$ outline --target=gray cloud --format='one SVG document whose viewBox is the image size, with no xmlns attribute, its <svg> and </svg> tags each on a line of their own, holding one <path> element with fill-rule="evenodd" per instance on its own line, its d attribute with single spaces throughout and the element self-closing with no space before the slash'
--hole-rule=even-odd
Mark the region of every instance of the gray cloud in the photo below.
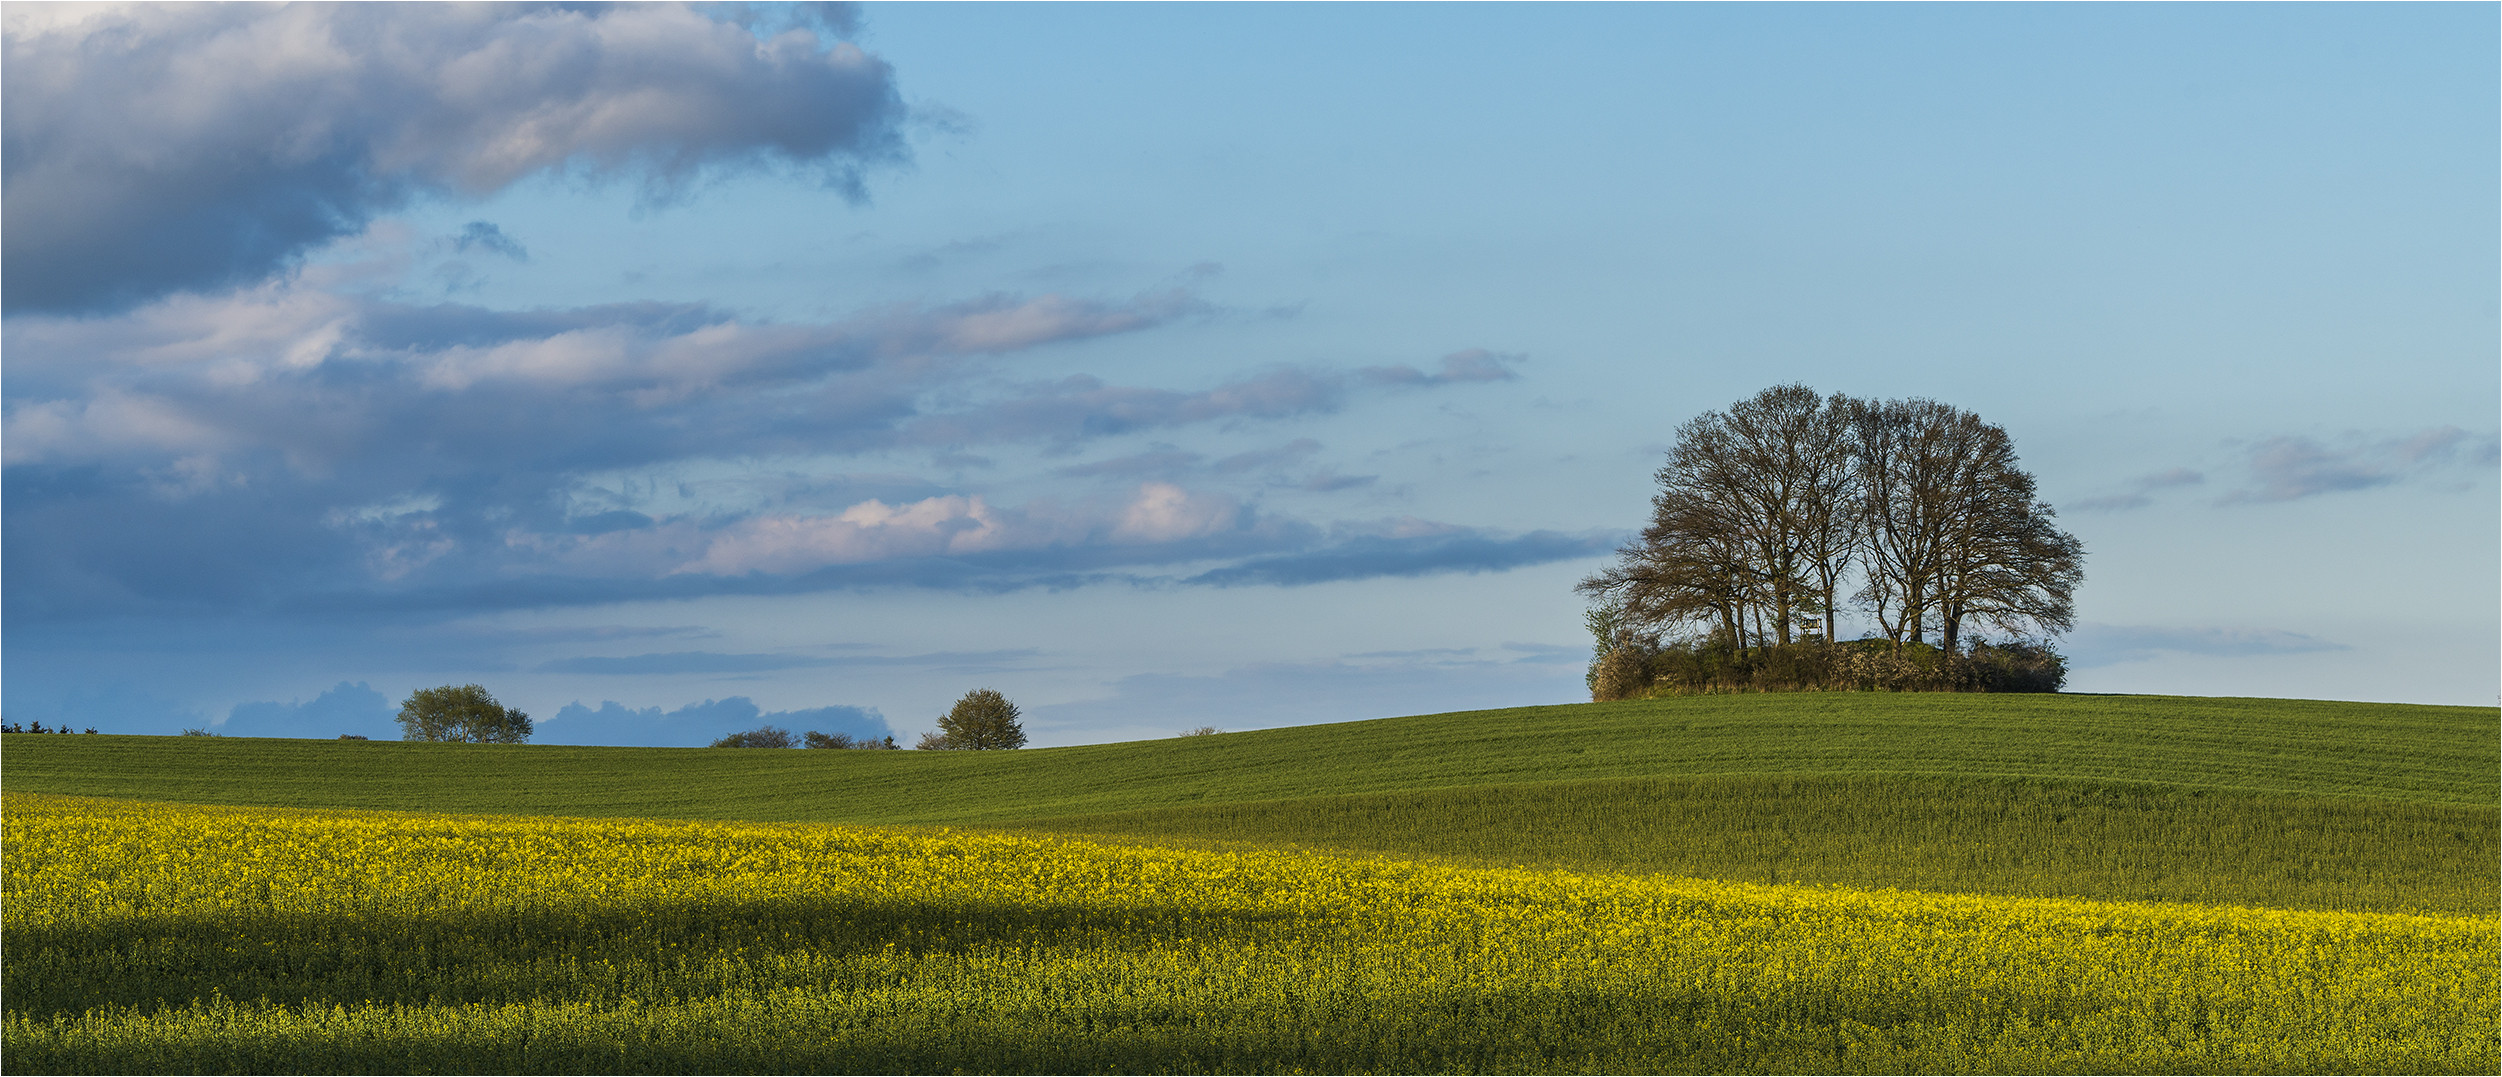
<svg viewBox="0 0 2502 1077">
<path fill-rule="evenodd" d="M 1027 649 L 980 652 L 946 652 L 901 656 L 848 655 L 835 657 L 779 654 L 740 654 L 705 652 L 676 652 L 621 656 L 581 656 L 542 662 L 535 672 L 610 675 L 666 675 L 767 672 L 802 668 L 915 666 L 991 670 L 1017 667 L 1040 652 Z"/>
<path fill-rule="evenodd" d="M 529 258 L 526 248 L 506 234 L 495 224 L 485 221 L 472 221 L 465 226 L 462 232 L 453 238 L 454 248 L 462 252 L 479 250 L 524 262 Z"/>
<path fill-rule="evenodd" d="M 1271 449 L 1248 451 L 1223 458 L 1213 463 L 1213 470 L 1221 475 L 1286 467 L 1301 462 L 1322 448 L 1319 442 L 1310 438 L 1301 438 Z"/>
<path fill-rule="evenodd" d="M 1316 552 L 1318 527 L 1258 513 L 1223 495 L 1148 481 L 1111 503 L 990 505 L 932 482 L 794 475 L 700 510 L 663 509 L 628 487 L 725 460 L 820 459 L 918 448 L 1042 442 L 1050 452 L 1142 429 L 1274 420 L 1337 410 L 1356 392 L 1421 391 L 1482 378 L 1473 358 L 1446 362 L 1454 377 L 1381 380 L 1361 372 L 1279 367 L 1197 391 L 1123 386 L 1083 377 L 1032 385 L 991 378 L 993 359 L 1043 345 L 1148 329 L 1208 311 L 1192 294 L 1168 289 L 1120 300 L 1003 296 L 872 309 L 836 322 L 794 324 L 749 321 L 703 304 L 645 302 L 510 312 L 460 304 L 408 305 L 310 289 L 292 281 L 212 297 L 178 296 L 103 319 L 20 314 L 0 323 L 9 359 L 4 450 L 8 615 L 44 620 L 160 609 L 500 609 L 659 597 L 899 586 L 989 589 L 1068 585 L 1170 565 Z M 1104 462 L 1095 474 L 1150 476 L 1160 467 L 1279 472 L 1270 484 L 1332 491 L 1374 481 L 1316 468 L 1296 479 L 1279 471 L 1318 449 L 1308 439 L 1203 465 L 1197 453 Z M 1266 565 L 1243 579 L 1365 571 L 1342 555 L 1339 567 Z M 1488 549 L 1472 554 L 1483 569 L 1520 554 Z"/>
<path fill-rule="evenodd" d="M 347 733 L 372 739 L 398 739 L 400 732 L 396 717 L 399 705 L 365 683 L 341 683 L 310 701 L 289 703 L 253 702 L 236 704 L 214 730 L 221 735 L 334 739 Z"/>
<path fill-rule="evenodd" d="M 844 322 L 810 325 L 750 324 L 701 305 L 643 303 L 514 313 L 454 305 L 410 307 L 279 288 L 218 299 L 168 301 L 108 320 L 15 316 L 0 324 L 10 360 L 5 438 L 10 614 L 103 612 L 166 600 L 229 608 L 475 572 L 501 575 L 511 533 L 649 532 L 658 522 L 626 503 L 575 509 L 581 474 L 731 456 L 855 454 L 903 444 L 902 429 L 984 357 L 1038 344 L 1150 327 L 1193 308 L 1169 293 L 1112 303 L 1049 296 L 877 310 Z"/>
<path fill-rule="evenodd" d="M 2122 511 L 2146 507 L 2153 503 L 2152 493 L 2163 489 L 2200 484 L 2205 481 L 2202 473 L 2188 468 L 2177 467 L 2135 478 L 2126 485 L 2125 492 L 2080 500 L 2069 505 L 2072 510 L 2090 512 Z"/>
<path fill-rule="evenodd" d="M 1183 425 L 1241 419 L 1274 419 L 1338 411 L 1345 399 L 1347 378 L 1331 372 L 1280 368 L 1197 392 L 1108 385 L 1097 378 L 1080 374 L 1053 382 L 1025 385 L 1010 397 L 965 412 L 927 417 L 906 425 L 902 436 L 913 444 L 958 445 L 979 441 L 1052 440 L 1066 445 L 1087 439 Z"/>
<path fill-rule="evenodd" d="M 817 666 L 826 663 L 822 658 L 765 654 L 734 654 L 703 652 L 672 652 L 619 657 L 585 656 L 548 661 L 538 665 L 535 671 L 543 673 L 581 673 L 607 675 L 649 675 L 765 672 Z"/>
<path fill-rule="evenodd" d="M 1071 465 L 1054 469 L 1053 474 L 1073 478 L 1171 478 L 1196 470 L 1205 458 L 1202 454 L 1181 450 L 1170 444 L 1158 443 L 1145 452 L 1079 465 Z"/>
<path fill-rule="evenodd" d="M 1272 585 L 1289 586 L 1384 576 L 1414 576 L 1452 572 L 1478 573 L 1597 556 L 1611 551 L 1624 537 L 1615 532 L 1569 534 L 1547 530 L 1512 536 L 1469 528 L 1448 528 L 1425 534 L 1357 536 L 1316 549 L 1253 559 L 1193 576 L 1184 582 L 1215 586 Z"/>
<path fill-rule="evenodd" d="M 2302 435 L 2271 437 L 2249 446 L 2244 461 L 2252 483 L 2219 499 L 2220 504 L 2277 502 L 2394 484 L 2410 476 L 2450 467 L 2493 468 L 2502 457 L 2502 439 L 2490 434 L 2473 434 L 2451 425 L 2394 437 L 2374 438 L 2351 434 L 2330 445 Z"/>
<path fill-rule="evenodd" d="M 863 168 L 902 158 L 905 111 L 885 62 L 798 25 L 766 38 L 678 3 L 594 6 L 384 4 L 254 5 L 14 5 L 7 14 L 0 78 L 0 154 L 4 175 L 5 310 L 108 311 L 178 291 L 249 286 L 417 196 L 480 197 L 535 173 L 558 171 L 642 182 L 648 196 L 663 199 L 709 171 L 770 166 L 806 168 L 843 193 L 858 198 Z M 810 19 L 822 28 L 849 26 L 846 17 Z"/>
<path fill-rule="evenodd" d="M 1196 475 L 1231 476 L 1261 472 L 1269 473 L 1268 486 L 1325 493 L 1368 486 L 1378 481 L 1378 475 L 1343 475 L 1328 467 L 1314 467 L 1297 478 L 1287 472 L 1320 451 L 1321 444 L 1312 438 L 1299 438 L 1278 447 L 1236 453 L 1210 462 L 1203 454 L 1181 450 L 1169 443 L 1156 443 L 1147 452 L 1054 469 L 1052 474 L 1067 478 L 1146 478 L 1179 479 Z"/>
<path fill-rule="evenodd" d="M 1382 384 L 1424 385 L 1513 380 L 1519 376 L 1508 365 L 1524 361 L 1524 357 L 1516 354 L 1493 352 L 1479 347 L 1452 353 L 1443 357 L 1438 372 L 1429 375 L 1409 365 L 1369 367 L 1359 372 L 1365 380 Z"/>
</svg>

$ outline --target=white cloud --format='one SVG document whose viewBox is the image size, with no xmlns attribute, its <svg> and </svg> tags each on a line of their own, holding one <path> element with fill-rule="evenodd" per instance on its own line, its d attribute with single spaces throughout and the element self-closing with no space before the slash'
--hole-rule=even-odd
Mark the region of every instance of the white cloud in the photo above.
<svg viewBox="0 0 2502 1077">
<path fill-rule="evenodd" d="M 1142 484 L 1137 495 L 1123 511 L 1111 537 L 1121 542 L 1160 543 L 1208 536 L 1232 529 L 1241 512 L 1240 506 L 1230 498 L 1212 495 L 1195 495 L 1171 483 L 1153 482 Z"/>
<path fill-rule="evenodd" d="M 1007 541 L 1003 522 L 980 497 L 944 496 L 893 507 L 877 499 L 855 504 L 836 516 L 762 516 L 741 521 L 713 538 L 702 558 L 675 571 L 730 576 L 758 573 L 789 575 L 824 566 L 900 558 L 973 553 L 1001 548 Z"/>
</svg>

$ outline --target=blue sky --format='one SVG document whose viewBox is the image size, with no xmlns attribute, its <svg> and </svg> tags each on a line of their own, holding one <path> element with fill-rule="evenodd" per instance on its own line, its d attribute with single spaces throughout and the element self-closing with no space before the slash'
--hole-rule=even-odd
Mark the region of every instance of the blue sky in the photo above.
<svg viewBox="0 0 2502 1077">
<path fill-rule="evenodd" d="M 8 9 L 4 92 L 5 704 L 8 717 L 139 733 L 392 734 L 396 702 L 418 687 L 475 681 L 538 718 L 540 742 L 693 744 L 760 723 L 911 738 L 966 689 L 995 686 L 1023 705 L 1037 746 L 1580 699 L 1587 642 L 1572 585 L 1643 521 L 1652 473 L 1679 423 L 1784 381 L 1866 397 L 1935 397 L 2002 424 L 2086 554 L 2071 689 L 2492 704 L 2499 682 L 2496 10 L 2490 6 L 949 5 Z"/>
</svg>

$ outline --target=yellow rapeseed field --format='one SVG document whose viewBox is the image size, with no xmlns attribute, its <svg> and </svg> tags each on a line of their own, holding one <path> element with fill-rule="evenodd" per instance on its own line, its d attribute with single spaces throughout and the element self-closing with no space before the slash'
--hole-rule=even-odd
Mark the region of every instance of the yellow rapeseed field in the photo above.
<svg viewBox="0 0 2502 1077">
<path fill-rule="evenodd" d="M 5 1067 L 14 1072 L 1590 1071 L 2495 1072 L 2497 919 L 1996 898 L 1468 868 L 1300 853 L 1185 851 L 964 831 L 202 807 L 8 794 L 5 809 Z"/>
</svg>

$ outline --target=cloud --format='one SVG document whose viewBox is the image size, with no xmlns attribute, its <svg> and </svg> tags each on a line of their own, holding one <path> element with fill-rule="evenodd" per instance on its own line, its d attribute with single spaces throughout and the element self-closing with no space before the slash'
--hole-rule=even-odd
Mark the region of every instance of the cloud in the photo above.
<svg viewBox="0 0 2502 1077">
<path fill-rule="evenodd" d="M 1277 469 L 1301 462 L 1319 450 L 1321 446 L 1318 441 L 1308 438 L 1300 438 L 1271 449 L 1247 451 L 1220 459 L 1212 465 L 1214 471 L 1221 474 Z"/>
<path fill-rule="evenodd" d="M 397 722 L 398 705 L 364 682 L 342 682 L 312 700 L 292 703 L 252 702 L 236 704 L 215 728 L 220 735 L 333 739 L 349 733 L 373 739 L 398 739 L 400 732 Z"/>
<path fill-rule="evenodd" d="M 1032 384 L 994 376 L 1004 356 L 1202 317 L 1207 306 L 1168 288 L 1119 299 L 1003 295 L 875 308 L 824 322 L 759 322 L 701 303 L 639 302 L 513 311 L 457 303 L 405 304 L 348 290 L 322 291 L 309 273 L 216 296 L 179 294 L 109 317 L 15 314 L 0 324 L 10 365 L 1 438 L 8 615 L 47 619 L 168 609 L 503 609 L 637 598 L 899 586 L 987 589 L 1080 585 L 1175 565 L 1310 552 L 1324 530 L 1207 487 L 1235 475 L 1262 475 L 1266 487 L 1344 491 L 1376 480 L 1304 464 L 1319 445 L 1307 438 L 1214 461 L 1173 446 L 1060 476 L 1137 479 L 1117 494 L 1005 502 L 985 492 L 904 475 L 855 482 L 826 468 L 832 458 L 1039 442 L 1046 453 L 1141 430 L 1272 421 L 1337 410 L 1360 393 L 1431 391 L 1453 379 L 1381 380 L 1359 372 L 1280 366 L 1194 390 L 1112 385 L 1086 376 Z M 773 482 L 719 478 L 761 464 L 786 468 Z M 1459 382 L 1478 378 L 1476 359 L 1445 362 Z"/>
<path fill-rule="evenodd" d="M 1272 585 L 1289 586 L 1363 578 L 1416 576 L 1452 572 L 1479 573 L 1596 556 L 1611 552 L 1624 538 L 1616 532 L 1564 533 L 1544 530 L 1513 536 L 1476 529 L 1438 527 L 1421 534 L 1368 535 L 1349 538 L 1318 549 L 1253 559 L 1193 576 L 1185 582 L 1216 586 Z"/>
<path fill-rule="evenodd" d="M 1514 354 L 1493 352 L 1480 348 L 1471 348 L 1443 356 L 1438 373 L 1428 374 L 1407 365 L 1368 367 L 1359 372 L 1365 380 L 1381 384 L 1424 385 L 1513 380 L 1519 376 L 1507 365 L 1524 361 L 1524 357 Z"/>
<path fill-rule="evenodd" d="M 857 198 L 864 168 L 905 157 L 899 130 L 906 118 L 890 67 L 876 57 L 799 25 L 765 37 L 683 5 L 251 5 L 12 5 L 0 27 L 0 161 L 5 161 L 3 306 L 9 311 L 111 311 L 175 292 L 253 285 L 417 196 L 482 197 L 533 174 L 559 172 L 641 182 L 649 196 L 663 199 L 708 172 L 771 166 L 796 167 Z"/>
<path fill-rule="evenodd" d="M 1081 465 L 1071 465 L 1054 469 L 1054 475 L 1075 478 L 1100 477 L 1133 478 L 1144 476 L 1169 477 L 1196 470 L 1205 459 L 1202 454 L 1181 450 L 1170 444 L 1158 443 L 1145 452 Z"/>
<path fill-rule="evenodd" d="M 1008 541 L 1004 522 L 978 497 L 947 496 L 894 507 L 877 500 L 863 502 L 833 516 L 763 516 L 744 519 L 711 539 L 702 558 L 671 571 L 731 576 L 761 573 L 786 575 L 823 566 L 905 558 L 956 555 L 998 549 Z"/>
<path fill-rule="evenodd" d="M 1232 476 L 1248 473 L 1267 473 L 1269 486 L 1317 492 L 1332 492 L 1370 485 L 1378 481 L 1378 475 L 1343 475 L 1327 467 L 1312 468 L 1299 477 L 1288 475 L 1287 470 L 1304 462 L 1322 447 L 1312 438 L 1299 438 L 1278 447 L 1236 453 L 1209 463 L 1203 454 L 1185 451 L 1161 442 L 1145 452 L 1085 464 L 1054 468 L 1053 475 L 1070 478 L 1112 477 L 1127 478 L 1146 476 L 1171 480 L 1192 475 Z"/>
<path fill-rule="evenodd" d="M 1239 504 L 1221 495 L 1194 494 L 1170 483 L 1142 483 L 1136 497 L 1124 508 L 1110 535 L 1113 540 L 1130 543 L 1166 543 L 1209 536 L 1232 530 L 1243 513 Z"/>
<path fill-rule="evenodd" d="M 2066 641 L 2074 665 L 2085 668 L 2142 660 L 2168 653 L 2189 654 L 2216 657 L 2238 657 L 2342 651 L 2352 649 L 2346 645 L 2303 634 L 2269 629 L 2205 628 L 2175 628 L 2097 624 L 2081 625 Z"/>
<path fill-rule="evenodd" d="M 495 224 L 485 221 L 471 221 L 453 240 L 454 249 L 465 252 L 475 249 L 509 258 L 515 261 L 527 262 L 529 258 L 527 250 L 518 242 L 506 234 Z"/>
<path fill-rule="evenodd" d="M 2459 466 L 2490 470 L 2502 456 L 2502 439 L 2490 434 L 2472 434 L 2452 425 L 2393 437 L 2374 438 L 2351 434 L 2331 445 L 2302 436 L 2278 436 L 2260 441 L 2248 447 L 2244 461 L 2252 483 L 2219 499 L 2219 504 L 2278 502 L 2391 485 L 2412 475 Z"/>
<path fill-rule="evenodd" d="M 983 441 L 1053 440 L 1066 445 L 1087 439 L 1183 425 L 1249 419 L 1279 419 L 1338 411 L 1344 405 L 1348 378 L 1331 372 L 1279 368 L 1196 392 L 1109 385 L 1090 375 L 1075 375 L 1052 382 L 1024 385 L 1010 397 L 959 413 L 926 417 L 906 426 L 901 436 L 915 444 L 950 446 Z"/>
<path fill-rule="evenodd" d="M 2089 512 L 2123 511 L 2146 507 L 2153 504 L 2152 493 L 2162 489 L 2201 484 L 2206 480 L 2202 473 L 2187 468 L 2176 467 L 2138 477 L 2127 483 L 2126 492 L 2080 500 L 2068 506 L 2071 510 Z"/>
<path fill-rule="evenodd" d="M 804 656 L 761 654 L 732 654 L 705 652 L 671 652 L 618 657 L 583 656 L 547 661 L 536 666 L 536 672 L 611 675 L 659 675 L 768 672 L 823 665 L 826 660 Z"/>
<path fill-rule="evenodd" d="M 532 742 L 550 744 L 701 747 L 726 735 L 770 724 L 800 734 L 811 730 L 868 739 L 887 737 L 893 730 L 875 708 L 832 706 L 789 711 L 764 712 L 746 696 L 685 705 L 664 713 L 659 707 L 629 708 L 614 701 L 604 701 L 595 709 L 574 701 L 537 723 Z"/>
<path fill-rule="evenodd" d="M 675 652 L 620 656 L 581 656 L 547 661 L 537 666 L 535 672 L 619 675 L 733 674 L 807 668 L 925 666 L 964 670 L 992 671 L 1018 667 L 1040 652 L 1028 649 L 981 652 L 945 652 L 900 656 L 861 655 L 823 656 L 777 654 L 732 654 L 709 652 Z"/>
</svg>

